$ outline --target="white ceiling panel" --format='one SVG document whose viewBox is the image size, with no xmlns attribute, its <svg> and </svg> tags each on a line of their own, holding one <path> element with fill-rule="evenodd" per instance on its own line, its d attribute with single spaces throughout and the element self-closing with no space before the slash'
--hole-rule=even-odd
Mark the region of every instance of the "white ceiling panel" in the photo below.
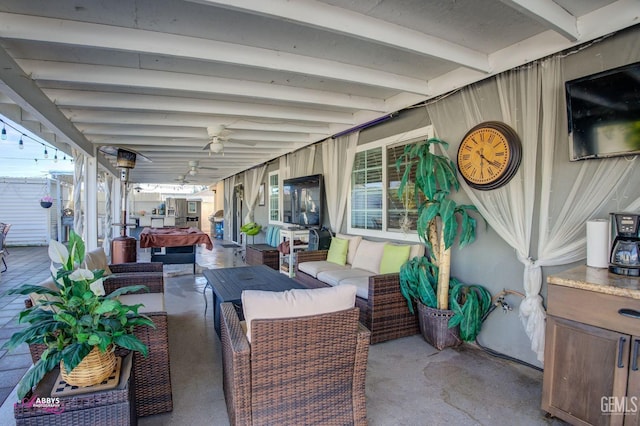
<svg viewBox="0 0 640 426">
<path fill-rule="evenodd" d="M 131 173 L 132 181 L 142 183 L 171 183 L 189 171 L 188 162 L 195 159 L 204 167 L 188 180 L 206 185 L 335 134 L 517 66 L 636 24 L 640 15 L 640 2 L 633 0 L 359 0 L 190 0 L 56 0 L 4 0 L 0 5 L 0 111 L 17 111 L 32 128 L 34 120 L 40 122 L 44 134 L 53 135 L 52 143 L 69 154 L 70 146 L 92 154 L 103 144 L 132 149 L 148 157 L 152 162 L 139 162 Z M 203 149 L 214 135 L 223 138 L 224 152 L 214 153 Z"/>
</svg>

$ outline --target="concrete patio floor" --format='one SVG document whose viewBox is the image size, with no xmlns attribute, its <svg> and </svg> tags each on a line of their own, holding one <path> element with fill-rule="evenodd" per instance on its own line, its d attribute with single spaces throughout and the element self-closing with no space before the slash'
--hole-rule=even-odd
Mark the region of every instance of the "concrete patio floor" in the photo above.
<svg viewBox="0 0 640 426">
<path fill-rule="evenodd" d="M 371 346 L 367 374 L 367 410 L 369 425 L 563 425 L 560 420 L 547 418 L 540 408 L 542 372 L 525 366 L 493 357 L 472 345 L 437 351 L 417 335 Z M 221 355 L 220 342 L 214 331 L 211 306 L 211 289 L 205 289 L 206 280 L 201 274 L 202 269 L 244 265 L 231 248 L 222 248 L 220 240 L 215 240 L 214 251 L 198 248 L 198 273 L 194 276 L 190 265 L 165 265 L 165 301 L 169 319 L 169 334 L 174 412 L 138 419 L 140 425 L 229 425 L 222 389 Z M 9 270 L 0 277 L 0 293 L 23 283 L 36 283 L 47 277 L 49 264 L 46 247 L 13 247 L 7 259 Z M 28 348 L 22 347 L 12 353 L 0 352 L 0 403 L 0 425 L 14 425 L 13 404 L 16 400 L 15 386 L 31 364 Z M 0 298 L 0 343 L 9 338 L 17 328 L 16 316 L 23 306 L 23 296 Z M 148 261 L 149 253 L 141 249 L 138 254 L 138 261 Z M 209 307 L 205 315 L 205 300 Z"/>
</svg>

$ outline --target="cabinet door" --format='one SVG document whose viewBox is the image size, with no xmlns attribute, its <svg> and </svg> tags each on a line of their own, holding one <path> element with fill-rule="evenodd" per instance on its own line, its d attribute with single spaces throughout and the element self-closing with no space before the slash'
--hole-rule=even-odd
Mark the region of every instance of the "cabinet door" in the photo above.
<svg viewBox="0 0 640 426">
<path fill-rule="evenodd" d="M 547 317 L 544 379 L 543 386 L 542 408 L 551 414 L 575 425 L 623 425 L 624 415 L 620 413 L 611 413 L 611 407 L 626 396 L 628 371 L 629 351 L 631 344 L 631 336 L 551 316 Z"/>
<path fill-rule="evenodd" d="M 624 424 L 626 426 L 640 426 L 640 343 L 640 336 L 633 336 L 631 342 L 631 355 L 629 369 L 627 391 L 627 411 Z"/>
</svg>

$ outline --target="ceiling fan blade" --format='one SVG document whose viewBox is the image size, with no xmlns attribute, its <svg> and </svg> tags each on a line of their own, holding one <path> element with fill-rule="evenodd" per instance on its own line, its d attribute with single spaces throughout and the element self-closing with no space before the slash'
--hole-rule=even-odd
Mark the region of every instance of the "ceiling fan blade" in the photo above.
<svg viewBox="0 0 640 426">
<path fill-rule="evenodd" d="M 229 139 L 231 140 L 225 141 L 230 144 L 234 144 L 248 146 L 255 146 L 257 143 L 254 141 L 246 141 L 234 139 Z"/>
<path fill-rule="evenodd" d="M 197 169 L 214 170 L 218 170 L 218 168 L 212 167 L 200 166 L 198 167 L 197 168 Z"/>
</svg>

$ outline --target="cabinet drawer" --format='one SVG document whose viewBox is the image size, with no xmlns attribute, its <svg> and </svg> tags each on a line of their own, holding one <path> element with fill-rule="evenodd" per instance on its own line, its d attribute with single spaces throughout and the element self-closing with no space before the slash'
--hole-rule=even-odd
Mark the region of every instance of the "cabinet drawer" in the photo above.
<svg viewBox="0 0 640 426">
<path fill-rule="evenodd" d="M 619 311 L 625 309 L 640 312 L 640 300 L 611 295 L 557 285 L 548 284 L 547 309 L 548 314 L 591 325 L 632 335 L 640 335 L 640 319 L 622 315 Z"/>
</svg>

